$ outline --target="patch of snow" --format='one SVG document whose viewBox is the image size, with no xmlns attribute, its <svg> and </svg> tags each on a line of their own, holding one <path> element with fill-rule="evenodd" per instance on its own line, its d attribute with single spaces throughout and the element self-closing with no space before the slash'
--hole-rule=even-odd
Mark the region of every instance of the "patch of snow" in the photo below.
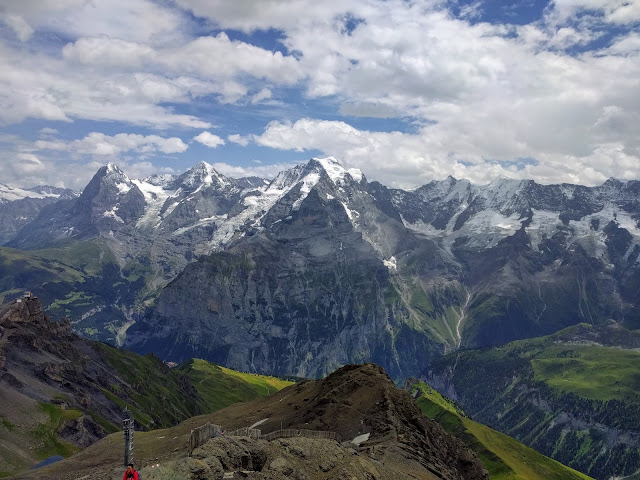
<svg viewBox="0 0 640 480">
<path fill-rule="evenodd" d="M 559 185 L 560 189 L 560 190 L 564 197 L 568 199 L 572 199 L 575 193 L 576 187 L 575 185 L 565 184 Z"/>
<path fill-rule="evenodd" d="M 43 199 L 47 197 L 53 197 L 57 198 L 60 195 L 53 194 L 49 194 L 45 195 L 40 193 L 35 192 L 18 188 L 11 187 L 6 185 L 0 184 L 0 201 L 12 201 L 19 200 L 25 198 L 30 198 Z"/>
<path fill-rule="evenodd" d="M 118 189 L 120 194 L 126 194 L 132 187 L 132 185 L 125 183 L 119 183 L 115 185 Z"/>
<path fill-rule="evenodd" d="M 237 215 L 227 218 L 218 228 L 214 233 L 209 243 L 211 248 L 216 251 L 230 241 L 239 230 L 242 225 L 249 223 L 254 227 L 260 229 L 260 220 L 271 207 L 297 183 L 291 181 L 291 176 L 287 178 L 286 171 L 283 174 L 278 176 L 269 186 L 266 190 L 260 191 L 260 195 L 251 195 L 244 198 L 243 202 L 246 208 Z"/>
<path fill-rule="evenodd" d="M 366 433 L 355 437 L 355 438 L 351 440 L 351 444 L 352 443 L 358 446 L 362 443 L 369 440 L 370 436 L 370 433 Z"/>
<path fill-rule="evenodd" d="M 360 169 L 354 168 L 347 170 L 341 165 L 335 157 L 332 156 L 324 158 L 315 158 L 313 159 L 320 163 L 332 181 L 336 184 L 344 181 L 346 174 L 349 174 L 354 181 L 359 182 L 362 180 L 363 175 Z"/>
<path fill-rule="evenodd" d="M 174 236 L 178 236 L 183 234 L 197 227 L 206 225 L 217 222 L 221 220 L 226 220 L 227 214 L 219 216 L 214 216 L 201 219 L 196 222 L 184 227 L 180 228 L 176 230 L 171 234 Z"/>
<path fill-rule="evenodd" d="M 181 178 L 182 183 L 184 186 L 191 187 L 198 185 L 194 193 L 200 190 L 204 186 L 210 185 L 215 183 L 224 186 L 230 185 L 230 182 L 223 176 L 218 173 L 214 168 L 214 167 L 206 162 L 200 162 L 194 167 L 186 172 Z"/>
<path fill-rule="evenodd" d="M 627 230 L 632 236 L 632 241 L 625 255 L 628 257 L 636 245 L 640 245 L 640 229 L 637 228 L 636 222 L 628 213 L 621 210 L 616 206 L 608 204 L 600 211 L 590 215 L 586 216 L 579 220 L 569 222 L 570 227 L 574 230 L 574 236 L 573 241 L 577 242 L 591 254 L 598 258 L 605 258 L 608 251 L 606 244 L 606 235 L 603 230 L 611 221 L 616 222 L 619 227 Z M 592 220 L 599 220 L 599 229 L 595 232 L 591 225 Z"/>
<path fill-rule="evenodd" d="M 252 429 L 262 424 L 268 420 L 268 418 L 267 418 L 260 420 L 256 422 L 247 428 Z"/>
<path fill-rule="evenodd" d="M 307 175 L 302 179 L 303 184 L 300 189 L 300 197 L 296 200 L 292 206 L 292 210 L 298 210 L 301 204 L 308 195 L 313 187 L 317 184 L 320 179 L 320 175 L 314 172 Z"/>
<path fill-rule="evenodd" d="M 117 205 L 116 207 L 115 205 L 112 209 L 103 213 L 103 217 L 112 218 L 118 222 L 124 224 L 124 220 L 120 217 L 118 216 L 116 212 L 118 209 Z"/>
<path fill-rule="evenodd" d="M 162 220 L 160 212 L 166 200 L 171 197 L 177 195 L 179 191 L 173 191 L 164 189 L 166 184 L 160 182 L 156 183 L 151 183 L 146 181 L 136 180 L 131 181 L 140 189 L 144 196 L 146 205 L 144 214 L 136 224 L 136 228 L 157 228 Z M 168 215 L 171 211 L 167 210 L 164 215 Z M 177 202 L 173 205 L 174 209 Z"/>
<path fill-rule="evenodd" d="M 559 212 L 532 209 L 533 214 L 532 221 L 528 227 L 526 227 L 526 231 L 530 239 L 531 245 L 533 250 L 538 250 L 540 244 L 544 237 L 550 238 L 556 231 L 559 226 L 562 226 L 562 222 L 559 217 Z"/>
<path fill-rule="evenodd" d="M 391 271 L 397 271 L 397 262 L 395 256 L 391 256 L 388 260 L 383 260 L 384 265 Z"/>
<path fill-rule="evenodd" d="M 401 215 L 401 219 L 405 227 L 417 233 L 420 233 L 428 237 L 442 237 L 447 235 L 447 230 L 439 230 L 432 225 L 421 220 L 414 223 L 411 223 L 408 221 Z"/>
<path fill-rule="evenodd" d="M 352 223 L 353 223 L 354 219 L 360 217 L 360 213 L 354 210 L 349 209 L 349 208 L 345 202 L 341 202 L 344 208 L 347 215 Z"/>
</svg>

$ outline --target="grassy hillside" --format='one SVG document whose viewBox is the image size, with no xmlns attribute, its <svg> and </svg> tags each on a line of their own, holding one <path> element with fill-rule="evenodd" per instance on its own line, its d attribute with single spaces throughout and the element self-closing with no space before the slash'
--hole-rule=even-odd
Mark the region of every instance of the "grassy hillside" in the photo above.
<svg viewBox="0 0 640 480">
<path fill-rule="evenodd" d="M 141 308 L 145 295 L 149 293 L 148 283 L 153 273 L 144 258 L 133 259 L 121 268 L 105 241 L 100 238 L 84 242 L 69 241 L 56 248 L 28 251 L 0 247 L 0 303 L 20 296 L 27 291 L 33 292 L 42 302 L 47 312 L 55 318 L 69 317 L 74 324 L 74 328 L 86 337 L 116 343 L 118 332 L 128 320 L 123 310 L 133 310 Z"/>
<path fill-rule="evenodd" d="M 188 376 L 200 395 L 205 401 L 210 412 L 218 410 L 235 403 L 247 401 L 272 394 L 294 383 L 294 382 L 273 377 L 239 372 L 199 359 L 190 359 L 176 368 Z"/>
<path fill-rule="evenodd" d="M 598 478 L 630 475 L 640 471 L 640 450 L 637 443 L 637 427 L 640 423 L 640 364 L 640 332 L 629 331 L 614 323 L 596 326 L 583 324 L 568 328 L 550 336 L 518 341 L 492 349 L 460 351 L 434 362 L 428 383 L 454 391 L 458 401 L 472 417 L 509 435 L 564 464 Z"/>
<path fill-rule="evenodd" d="M 569 348 L 565 345 L 549 345 L 540 342 L 531 344 L 531 355 L 536 355 L 530 360 L 534 373 L 534 380 L 543 382 L 553 389 L 565 393 L 573 393 L 584 398 L 602 401 L 618 400 L 640 405 L 638 394 L 640 390 L 640 353 L 636 351 L 625 351 L 618 348 L 598 346 L 584 346 Z"/>
<path fill-rule="evenodd" d="M 465 444 L 474 450 L 489 472 L 491 480 L 585 480 L 590 478 L 551 459 L 526 446 L 510 437 L 469 419 L 459 407 L 441 395 L 423 382 L 414 382 L 411 387 L 411 391 L 424 414 L 440 423 L 446 431 L 461 439 Z"/>
</svg>

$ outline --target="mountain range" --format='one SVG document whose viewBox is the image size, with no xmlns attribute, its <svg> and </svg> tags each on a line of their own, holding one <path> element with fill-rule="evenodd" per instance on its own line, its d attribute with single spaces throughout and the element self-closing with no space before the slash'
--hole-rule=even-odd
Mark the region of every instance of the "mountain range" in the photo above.
<svg viewBox="0 0 640 480">
<path fill-rule="evenodd" d="M 74 327 L 90 336 L 114 342 L 126 338 L 127 345 L 142 352 L 153 351 L 165 359 L 178 361 L 197 356 L 243 370 L 318 377 L 346 363 L 372 361 L 384 366 L 394 379 L 420 374 L 433 359 L 456 349 L 488 346 L 551 333 L 579 322 L 597 324 L 613 319 L 632 329 L 640 326 L 638 309 L 640 182 L 609 180 L 599 187 L 542 184 L 501 178 L 483 187 L 452 178 L 432 182 L 413 191 L 394 189 L 367 180 L 359 169 L 346 170 L 332 157 L 312 160 L 279 174 L 274 180 L 225 178 L 204 161 L 181 175 L 133 180 L 112 163 L 100 169 L 80 196 L 47 206 L 6 244 L 37 274 L 43 253 L 55 248 L 69 251 L 90 245 L 96 253 L 91 277 L 68 282 L 51 281 L 29 287 L 74 322 Z"/>
<path fill-rule="evenodd" d="M 0 245 L 5 243 L 15 236 L 18 230 L 35 218 L 43 207 L 59 200 L 76 198 L 78 194 L 72 190 L 43 185 L 25 189 L 11 187 L 0 183 Z"/>
<path fill-rule="evenodd" d="M 553 387 L 536 377 L 542 361 L 515 374 L 506 368 L 504 384 L 486 380 L 485 388 L 462 380 L 453 392 L 440 378 L 452 369 L 480 378 L 490 378 L 476 368 L 526 365 L 523 360 L 496 363 L 472 349 L 504 345 L 515 340 L 535 338 L 581 324 L 595 328 L 577 340 L 613 346 L 616 362 L 639 326 L 640 182 L 610 179 L 600 186 L 546 185 L 502 178 L 483 186 L 449 177 L 408 192 L 368 181 L 360 170 L 343 168 L 334 158 L 324 158 L 291 168 L 270 181 L 257 178 L 231 179 L 203 162 L 182 174 L 133 180 L 112 163 L 100 169 L 83 192 L 42 207 L 38 215 L 15 232 L 3 232 L 10 240 L 0 250 L 0 297 L 11 300 L 30 290 L 42 299 L 47 313 L 69 318 L 68 327 L 83 335 L 177 362 L 199 357 L 239 370 L 302 377 L 322 377 L 345 364 L 371 362 L 381 365 L 396 382 L 412 376 L 425 380 L 459 400 L 472 417 L 511 434 L 547 454 L 599 478 L 636 470 L 637 449 L 623 438 L 635 439 L 635 430 L 623 430 L 620 418 L 635 418 L 635 404 L 624 398 L 600 399 Z M 559 364 L 543 370 L 550 380 L 567 365 Z M 540 347 L 529 345 L 518 355 L 539 356 Z M 486 392 L 487 407 L 478 402 L 475 390 Z M 539 403 L 524 401 L 529 392 L 538 392 Z M 537 435 L 521 435 L 523 424 Z M 584 352 L 570 351 L 568 357 L 580 357 Z"/>
</svg>

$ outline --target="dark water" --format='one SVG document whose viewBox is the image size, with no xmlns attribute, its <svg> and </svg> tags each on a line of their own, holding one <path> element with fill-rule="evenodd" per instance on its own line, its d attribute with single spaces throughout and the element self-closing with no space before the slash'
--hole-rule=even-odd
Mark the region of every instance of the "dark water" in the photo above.
<svg viewBox="0 0 640 480">
<path fill-rule="evenodd" d="M 37 469 L 54 463 L 64 459 L 65 458 L 59 455 L 53 455 L 44 460 L 37 464 L 31 467 L 33 469 Z"/>
</svg>

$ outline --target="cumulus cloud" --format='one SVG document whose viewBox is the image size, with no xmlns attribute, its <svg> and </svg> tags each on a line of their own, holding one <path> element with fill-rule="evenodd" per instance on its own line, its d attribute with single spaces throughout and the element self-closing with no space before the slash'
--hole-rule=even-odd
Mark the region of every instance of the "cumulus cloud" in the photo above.
<svg viewBox="0 0 640 480">
<path fill-rule="evenodd" d="M 604 21 L 617 24 L 631 24 L 640 21 L 640 1 L 636 0 L 555 0 L 553 3 L 553 9 L 549 10 L 548 15 L 556 21 L 565 21 L 579 13 L 591 13 L 597 15 L 603 15 Z"/>
<path fill-rule="evenodd" d="M 263 100 L 269 99 L 272 97 L 272 93 L 270 89 L 266 88 L 264 88 L 257 92 L 251 99 L 251 103 L 254 104 L 261 102 Z"/>
<path fill-rule="evenodd" d="M 250 137 L 248 136 L 243 136 L 239 134 L 232 134 L 227 137 L 228 142 L 229 141 L 238 144 L 242 146 L 246 146 L 248 145 L 250 141 Z"/>
<path fill-rule="evenodd" d="M 45 31 L 62 34 L 66 37 L 89 37 L 99 32 L 110 37 L 132 41 L 162 43 L 169 43 L 183 37 L 180 27 L 185 23 L 182 15 L 176 11 L 162 6 L 150 0 L 111 0 L 107 2 L 91 2 L 84 0 L 24 0 L 3 2 L 2 9 L 9 15 L 20 18 L 32 28 Z"/>
<path fill-rule="evenodd" d="M 304 118 L 293 123 L 272 121 L 262 134 L 253 136 L 252 141 L 259 145 L 283 150 L 304 151 L 320 150 L 325 154 L 338 156 L 347 168 L 360 168 L 368 177 L 389 185 L 404 188 L 414 188 L 435 178 L 440 179 L 450 175 L 460 178 L 467 178 L 478 184 L 488 183 L 499 175 L 515 178 L 534 178 L 543 183 L 580 183 L 590 185 L 599 184 L 611 176 L 624 179 L 640 178 L 640 163 L 637 156 L 627 152 L 622 144 L 599 145 L 583 155 L 567 154 L 558 155 L 541 152 L 535 162 L 505 161 L 495 158 L 486 158 L 474 151 L 457 153 L 446 150 L 447 141 L 443 143 L 438 125 L 423 126 L 417 133 L 381 132 L 359 130 L 344 122 Z"/>
<path fill-rule="evenodd" d="M 215 148 L 226 143 L 222 138 L 207 131 L 203 131 L 198 135 L 194 137 L 193 136 L 193 140 L 198 142 L 210 148 Z"/>
<path fill-rule="evenodd" d="M 224 142 L 298 151 L 321 150 L 360 168 L 371 177 L 406 185 L 452 174 L 484 182 L 493 175 L 528 176 L 544 181 L 597 182 L 606 177 L 636 175 L 635 162 L 640 164 L 640 141 L 634 128 L 640 120 L 640 41 L 634 25 L 640 20 L 640 0 L 555 0 L 546 7 L 540 20 L 524 25 L 477 22 L 483 4 L 471 1 L 456 17 L 443 0 L 350 0 L 271 0 L 267 1 L 181 0 L 158 4 L 149 0 L 117 0 L 97 3 L 80 0 L 27 0 L 12 3 L 3 11 L 4 21 L 26 45 L 13 40 L 0 45 L 0 123 L 18 123 L 28 117 L 69 123 L 79 119 L 122 122 L 156 128 L 197 128 L 194 140 L 218 147 Z M 111 138 L 63 143 L 62 151 L 123 151 L 121 144 Z M 71 39 L 56 55 L 38 51 L 29 29 Z M 200 36 L 191 14 L 201 17 L 217 28 L 243 30 L 245 42 L 227 32 Z M 251 42 L 257 29 L 276 33 L 278 48 L 264 48 Z M 236 126 L 249 115 L 253 126 L 263 118 L 264 132 L 254 136 Z M 229 122 L 220 137 L 205 131 L 224 113 Z M 383 119 L 396 119 L 394 127 L 405 131 L 376 131 L 351 125 L 375 124 L 390 129 Z M 353 117 L 377 118 L 379 123 L 358 123 Z M 147 142 L 148 151 L 163 153 L 157 143 Z"/>
<path fill-rule="evenodd" d="M 144 135 L 122 133 L 112 136 L 99 132 L 92 132 L 84 138 L 69 142 L 61 140 L 39 140 L 34 143 L 35 149 L 40 150 L 66 151 L 78 154 L 105 156 L 119 154 L 124 152 L 133 151 L 145 154 L 161 152 L 166 154 L 181 153 L 187 150 L 189 146 L 177 137 L 164 138 L 156 135 L 142 136 Z"/>
<path fill-rule="evenodd" d="M 24 55 L 0 43 L 0 123 L 17 123 L 27 118 L 33 118 L 71 122 L 73 118 L 115 121 L 166 128 L 175 125 L 197 128 L 209 128 L 210 124 L 191 115 L 175 113 L 171 109 L 160 104 L 166 102 L 185 103 L 201 95 L 214 93 L 219 87 L 208 82 L 188 77 L 169 77 L 144 73 L 128 75 L 92 69 L 70 68 L 60 60 L 43 54 Z"/>
<path fill-rule="evenodd" d="M 7 14 L 0 16 L 0 19 L 12 29 L 18 38 L 22 41 L 26 41 L 30 38 L 34 31 L 29 24 L 25 21 L 23 17 L 16 15 Z"/>
</svg>

